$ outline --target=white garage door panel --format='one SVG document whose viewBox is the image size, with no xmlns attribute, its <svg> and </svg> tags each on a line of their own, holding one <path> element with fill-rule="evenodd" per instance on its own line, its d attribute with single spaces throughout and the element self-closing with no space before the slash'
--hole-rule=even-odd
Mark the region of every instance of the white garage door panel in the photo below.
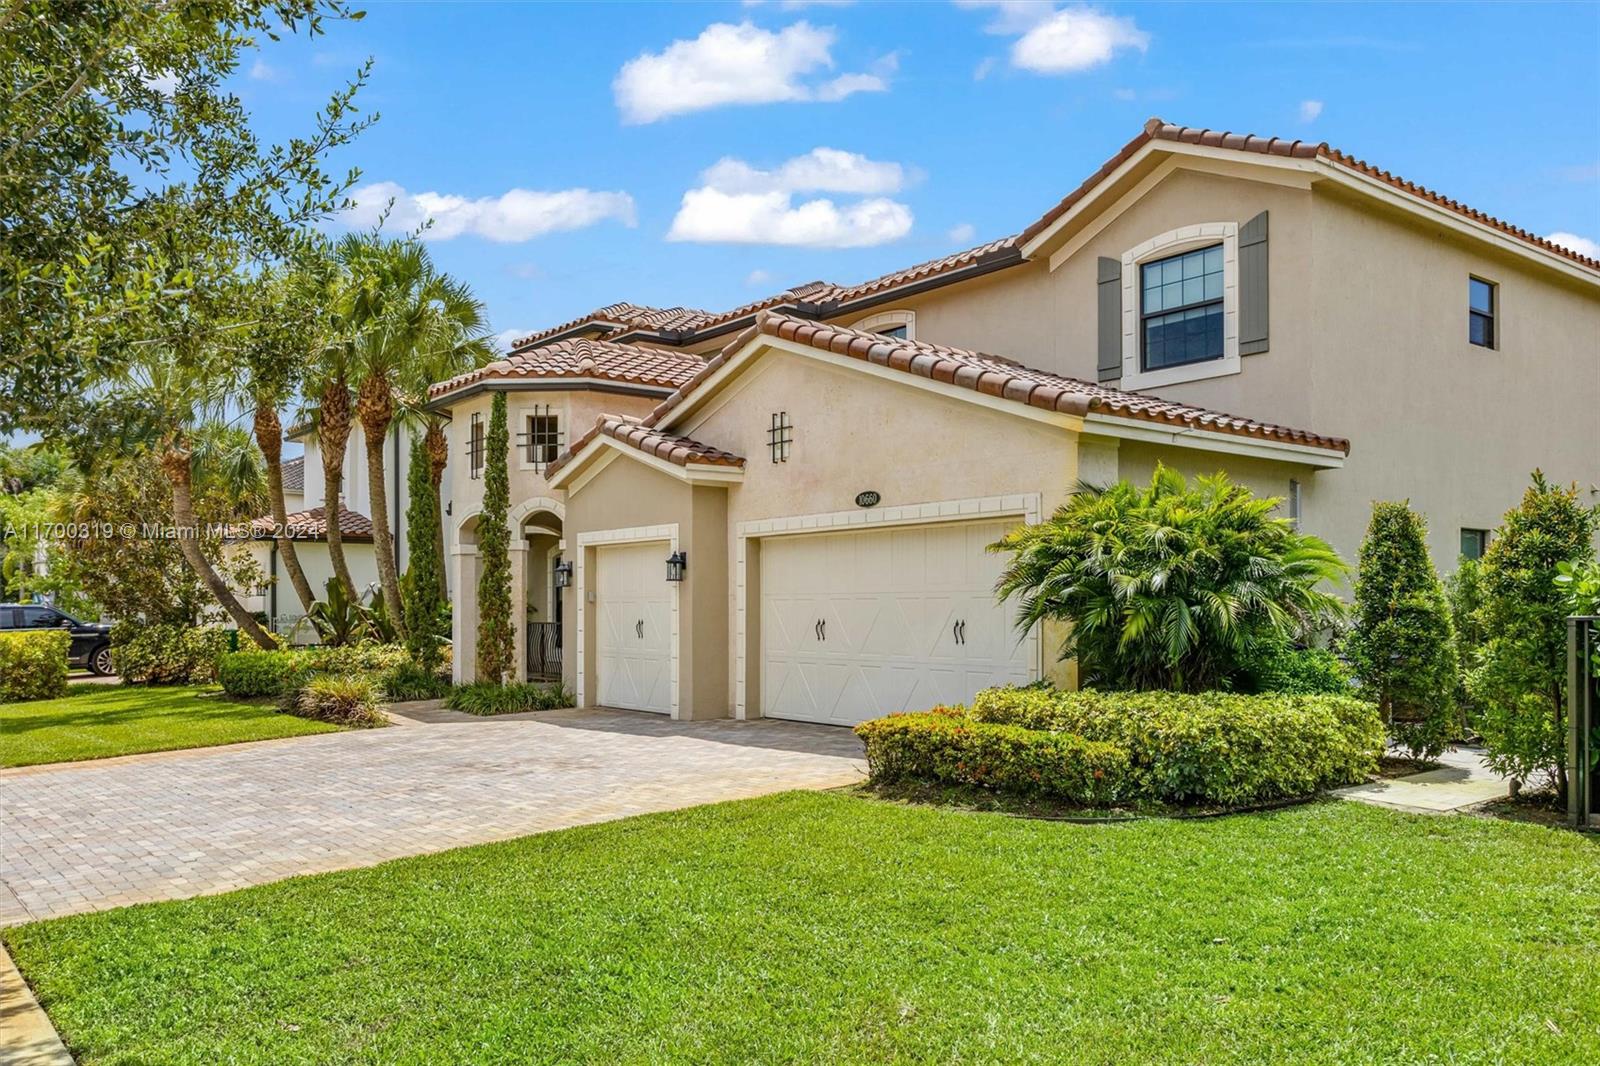
<svg viewBox="0 0 1600 1066">
<path fill-rule="evenodd" d="M 597 552 L 596 613 L 600 623 L 597 633 L 597 702 L 603 706 L 671 713 L 670 631 L 671 623 L 670 591 L 665 579 L 666 546 L 658 542 L 600 548 Z"/>
<path fill-rule="evenodd" d="M 983 550 L 1015 523 L 981 522 L 928 527 L 770 539 L 761 546 L 762 709 L 767 716 L 849 724 L 897 711 L 927 709 L 941 703 L 966 703 L 983 687 L 1032 680 L 1033 641 L 1019 640 L 1009 608 L 995 603 L 992 590 L 1005 560 Z"/>
</svg>

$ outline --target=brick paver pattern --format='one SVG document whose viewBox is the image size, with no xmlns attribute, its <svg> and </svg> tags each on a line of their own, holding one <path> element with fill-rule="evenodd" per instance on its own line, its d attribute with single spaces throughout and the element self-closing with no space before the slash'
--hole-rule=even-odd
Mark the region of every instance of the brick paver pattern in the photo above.
<svg viewBox="0 0 1600 1066">
<path fill-rule="evenodd" d="M 798 788 L 828 788 L 860 781 L 864 769 L 859 742 L 845 729 L 769 721 L 676 722 L 636 712 L 568 711 L 486 720 L 436 711 L 402 726 L 93 762 L 0 771 L 0 925 L 144 902 L 182 898 L 587 823 Z"/>
</svg>

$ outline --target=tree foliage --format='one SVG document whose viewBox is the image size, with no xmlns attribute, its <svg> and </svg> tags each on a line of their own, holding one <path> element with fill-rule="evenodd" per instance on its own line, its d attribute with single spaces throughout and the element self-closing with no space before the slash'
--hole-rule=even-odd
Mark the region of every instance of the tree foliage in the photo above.
<svg viewBox="0 0 1600 1066">
<path fill-rule="evenodd" d="M 514 643 L 512 623 L 508 520 L 509 500 L 508 467 L 509 444 L 506 393 L 497 390 L 493 397 L 486 442 L 483 501 L 477 527 L 480 570 L 477 593 L 479 617 L 476 651 L 476 680 L 501 684 L 513 673 Z"/>
<path fill-rule="evenodd" d="M 407 648 L 414 663 L 428 671 L 437 671 L 442 661 L 442 641 L 448 637 L 448 609 L 435 577 L 440 563 L 437 552 L 438 530 L 440 522 L 439 498 L 430 481 L 428 455 L 420 441 L 414 439 L 410 451 L 408 474 L 408 496 L 407 525 L 408 567 L 402 589 Z"/>
<path fill-rule="evenodd" d="M 1550 773 L 1563 797 L 1566 791 L 1566 637 L 1567 591 L 1557 581 L 1561 565 L 1592 558 L 1597 512 L 1579 502 L 1577 486 L 1553 486 L 1537 469 L 1518 507 L 1506 513 L 1481 563 L 1484 601 L 1479 614 L 1488 636 L 1479 664 L 1468 680 L 1469 689 L 1483 707 L 1480 727 L 1494 768 L 1523 782 L 1541 773 Z"/>
<path fill-rule="evenodd" d="M 1362 693 L 1377 704 L 1391 737 L 1418 758 L 1438 755 L 1461 731 L 1460 713 L 1455 699 L 1459 670 L 1449 605 L 1427 549 L 1425 519 L 1403 502 L 1376 502 L 1360 553 L 1355 591 L 1354 625 L 1345 647 Z"/>
<path fill-rule="evenodd" d="M 1343 612 L 1339 600 L 1319 586 L 1342 576 L 1348 568 L 1326 543 L 1271 515 L 1281 500 L 1255 497 L 1220 473 L 1190 482 L 1177 472 L 1159 465 L 1147 487 L 1123 481 L 1106 488 L 1084 485 L 1044 524 L 1018 527 L 990 549 L 1012 554 L 997 588 L 1001 597 L 1019 596 L 1018 626 L 1025 629 L 1048 619 L 1070 624 L 1061 648 L 1061 658 L 1076 657 L 1084 684 L 1111 689 L 1170 689 L 1190 691 L 1229 687 L 1243 675 L 1251 647 L 1259 642 L 1294 640 L 1332 624 Z"/>
</svg>

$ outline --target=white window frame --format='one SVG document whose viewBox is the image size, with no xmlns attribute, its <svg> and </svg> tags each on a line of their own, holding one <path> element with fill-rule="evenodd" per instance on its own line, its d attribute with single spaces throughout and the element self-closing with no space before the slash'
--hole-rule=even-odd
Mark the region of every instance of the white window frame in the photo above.
<svg viewBox="0 0 1600 1066">
<path fill-rule="evenodd" d="M 870 315 L 852 324 L 851 328 L 866 332 L 877 332 L 887 327 L 906 326 L 906 340 L 912 341 L 916 340 L 915 312 L 908 310 L 894 310 Z"/>
<path fill-rule="evenodd" d="M 1238 329 L 1238 223 L 1216 222 L 1186 226 L 1155 236 L 1124 252 L 1121 258 L 1123 357 L 1123 372 L 1119 387 L 1126 390 L 1149 388 L 1238 374 L 1241 369 Z M 1223 249 L 1223 355 L 1217 359 L 1148 371 L 1142 368 L 1141 343 L 1142 319 L 1140 269 L 1145 264 L 1220 243 Z"/>
</svg>

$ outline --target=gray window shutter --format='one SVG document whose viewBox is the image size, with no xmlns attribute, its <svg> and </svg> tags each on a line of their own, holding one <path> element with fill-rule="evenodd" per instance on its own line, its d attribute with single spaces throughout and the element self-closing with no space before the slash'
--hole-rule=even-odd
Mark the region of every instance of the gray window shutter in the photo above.
<svg viewBox="0 0 1600 1066">
<path fill-rule="evenodd" d="M 1239 351 L 1242 356 L 1268 351 L 1269 323 L 1268 270 L 1268 212 L 1263 211 L 1243 225 L 1239 232 L 1239 296 L 1240 302 Z"/>
<path fill-rule="evenodd" d="M 1101 256 L 1098 260 L 1097 291 L 1098 321 L 1098 380 L 1102 382 L 1120 380 L 1122 373 L 1121 285 L 1121 260 Z"/>
</svg>

